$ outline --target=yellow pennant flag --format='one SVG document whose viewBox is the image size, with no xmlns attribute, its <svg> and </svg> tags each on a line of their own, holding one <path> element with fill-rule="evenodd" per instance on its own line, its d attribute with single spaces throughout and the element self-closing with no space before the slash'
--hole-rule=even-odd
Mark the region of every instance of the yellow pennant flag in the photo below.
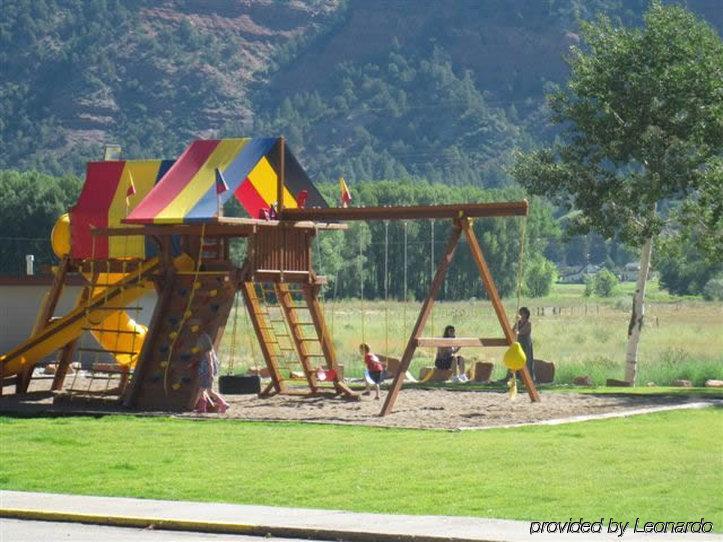
<svg viewBox="0 0 723 542">
<path fill-rule="evenodd" d="M 344 178 L 340 176 L 339 181 L 340 197 L 341 205 L 344 209 L 348 207 L 352 200 L 351 194 Z"/>
</svg>

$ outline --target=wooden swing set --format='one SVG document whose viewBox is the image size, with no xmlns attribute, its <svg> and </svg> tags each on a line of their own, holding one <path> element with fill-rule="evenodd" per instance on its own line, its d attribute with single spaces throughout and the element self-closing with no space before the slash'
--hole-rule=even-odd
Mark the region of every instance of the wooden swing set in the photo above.
<svg viewBox="0 0 723 542">
<path fill-rule="evenodd" d="M 494 217 L 526 216 L 528 212 L 528 201 L 513 202 L 419 206 L 343 208 L 313 209 L 288 209 L 281 216 L 281 220 L 290 222 L 309 220 L 324 222 L 341 221 L 403 220 L 426 219 L 446 219 L 452 221 L 452 229 L 444 251 L 438 263 L 428 291 L 400 361 L 399 368 L 384 402 L 380 415 L 385 416 L 391 412 L 397 399 L 417 347 L 510 347 L 515 341 L 515 334 L 508 319 L 489 268 L 472 226 L 474 218 Z M 504 336 L 499 338 L 459 337 L 453 338 L 423 337 L 422 334 L 462 236 L 466 239 L 486 293 L 492 305 Z M 527 370 L 525 366 L 519 371 L 531 401 L 539 401 L 539 394 Z"/>
</svg>

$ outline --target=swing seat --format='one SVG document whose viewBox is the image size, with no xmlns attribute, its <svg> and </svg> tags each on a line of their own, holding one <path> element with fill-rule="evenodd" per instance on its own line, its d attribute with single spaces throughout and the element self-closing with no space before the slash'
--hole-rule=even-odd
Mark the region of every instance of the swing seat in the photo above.
<svg viewBox="0 0 723 542">
<path fill-rule="evenodd" d="M 257 375 L 252 376 L 230 375 L 219 376 L 219 389 L 220 393 L 227 395 L 258 394 L 261 390 L 261 386 L 260 377 Z"/>
<path fill-rule="evenodd" d="M 328 381 L 331 382 L 337 380 L 337 372 L 333 369 L 327 369 L 319 368 L 316 373 L 316 377 L 318 381 L 324 382 Z"/>
<path fill-rule="evenodd" d="M 423 383 L 432 382 L 444 382 L 449 381 L 453 374 L 453 369 L 446 369 L 442 370 L 435 367 L 425 367 L 420 370 L 419 382 Z"/>
</svg>

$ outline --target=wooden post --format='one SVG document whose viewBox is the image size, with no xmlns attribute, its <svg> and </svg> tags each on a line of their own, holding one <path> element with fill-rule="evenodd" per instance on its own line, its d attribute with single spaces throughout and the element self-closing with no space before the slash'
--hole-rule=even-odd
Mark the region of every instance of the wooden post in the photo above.
<svg viewBox="0 0 723 542">
<path fill-rule="evenodd" d="M 80 338 L 76 338 L 65 346 L 61 351 L 56 370 L 51 387 L 51 391 L 58 391 L 62 389 L 69 368 L 76 350 Z M 76 303 L 76 307 L 83 307 L 92 296 L 93 286 L 86 286 L 83 289 Z"/>
<path fill-rule="evenodd" d="M 270 374 L 272 382 L 260 395 L 264 396 L 268 395 L 273 387 L 276 393 L 283 393 L 285 390 L 285 384 L 282 378 L 276 357 L 272 351 L 270 345 L 271 340 L 267 330 L 267 326 L 263 325 L 260 304 L 256 294 L 254 283 L 246 281 L 241 284 L 241 290 L 249 316 L 258 340 L 261 351 Z"/>
<path fill-rule="evenodd" d="M 277 216 L 280 221 L 283 213 L 284 207 L 283 199 L 285 183 L 285 141 L 284 137 L 280 137 L 278 141 L 279 145 L 280 159 L 280 170 L 277 179 Z"/>
<path fill-rule="evenodd" d="M 421 335 L 432 308 L 437 295 L 441 287 L 461 236 L 462 230 L 462 224 L 457 220 L 451 233 L 444 253 L 438 265 L 427 295 L 420 310 L 419 315 L 400 362 L 399 370 L 388 393 L 379 416 L 384 416 L 391 412 L 402 385 L 417 346 L 417 340 Z"/>
<path fill-rule="evenodd" d="M 474 260 L 477 266 L 484 285 L 503 331 L 508 344 L 511 345 L 516 339 L 515 333 L 511 327 L 492 276 L 486 261 L 473 229 L 471 220 L 467 219 L 463 221 L 462 226 Z M 539 394 L 525 365 L 520 371 L 522 380 L 527 390 L 531 401 L 536 402 L 540 400 Z"/>
<path fill-rule="evenodd" d="M 54 275 L 50 290 L 46 295 L 32 331 L 33 335 L 45 328 L 50 322 L 55 312 L 64 287 L 67 274 L 70 264 L 69 256 L 65 255 L 59 264 L 57 270 Z M 16 378 L 16 393 L 18 394 L 27 392 L 32 376 L 34 365 L 19 372 Z"/>
</svg>

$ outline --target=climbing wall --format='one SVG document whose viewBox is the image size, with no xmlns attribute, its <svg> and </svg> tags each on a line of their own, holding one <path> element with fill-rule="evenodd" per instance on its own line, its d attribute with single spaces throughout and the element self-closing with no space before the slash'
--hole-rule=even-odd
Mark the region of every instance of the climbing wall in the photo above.
<svg viewBox="0 0 723 542">
<path fill-rule="evenodd" d="M 235 269 L 230 267 L 224 270 L 207 271 L 197 274 L 191 272 L 177 275 L 164 286 L 150 326 L 146 342 L 125 402 L 127 406 L 142 410 L 184 411 L 191 410 L 198 390 L 197 365 L 202 355 L 196 345 L 201 334 L 205 332 L 215 341 L 220 339 L 232 306 L 236 290 L 233 279 Z"/>
</svg>

